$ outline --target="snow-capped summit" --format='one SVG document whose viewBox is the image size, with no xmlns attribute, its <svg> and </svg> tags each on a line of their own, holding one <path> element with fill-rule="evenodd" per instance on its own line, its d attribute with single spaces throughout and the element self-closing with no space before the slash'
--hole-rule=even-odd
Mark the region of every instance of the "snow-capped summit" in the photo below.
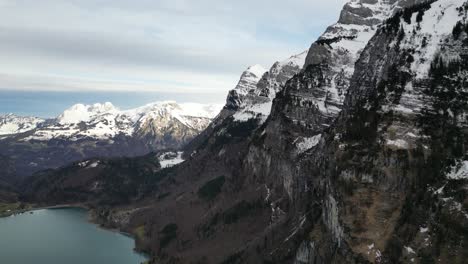
<svg viewBox="0 0 468 264">
<path fill-rule="evenodd" d="M 243 93 L 236 93 L 238 87 L 229 93 L 228 102 L 235 102 L 236 106 L 236 112 L 233 116 L 236 121 L 245 121 L 254 118 L 258 118 L 263 122 L 270 115 L 273 100 L 284 84 L 302 69 L 305 62 L 305 60 L 308 50 L 292 56 L 285 60 L 274 63 L 270 69 L 262 74 L 261 78 L 253 80 L 249 87 L 249 90 Z M 248 70 L 242 75 L 244 76 L 250 70 Z M 257 72 L 262 72 L 262 70 Z"/>
<path fill-rule="evenodd" d="M 247 71 L 252 73 L 259 78 L 261 78 L 266 71 L 268 70 L 264 68 L 264 67 L 259 64 L 256 64 L 249 67 L 248 67 Z"/>
<path fill-rule="evenodd" d="M 349 53 L 350 62 L 345 64 L 351 69 L 354 63 L 362 50 L 376 31 L 378 26 L 386 19 L 390 17 L 393 12 L 400 9 L 400 6 L 394 1 L 378 1 L 356 0 L 346 3 L 339 18 L 338 22 L 328 28 L 320 38 L 318 42 L 314 43 L 313 48 L 317 45 L 327 44 L 337 52 L 344 52 Z M 321 53 L 317 53 L 314 49 L 307 58 L 306 64 L 311 64 L 319 62 L 320 56 L 316 57 L 318 55 L 324 55 Z"/>
<path fill-rule="evenodd" d="M 193 103 L 184 103 L 178 104 L 174 101 L 166 101 L 162 102 L 152 103 L 138 108 L 120 112 L 120 118 L 123 119 L 127 118 L 143 127 L 146 122 L 152 122 L 155 120 L 176 120 L 189 128 L 199 131 L 203 130 L 210 122 L 221 110 L 222 106 L 220 105 L 208 105 Z"/>
<path fill-rule="evenodd" d="M 265 69 L 261 66 L 259 64 L 248 67 L 246 71 L 243 72 L 237 85 L 234 90 L 240 95 L 245 95 L 251 91 L 251 90 L 256 88 L 256 85 L 263 75 L 267 70 Z"/>
<path fill-rule="evenodd" d="M 107 102 L 102 104 L 98 103 L 92 105 L 76 104 L 71 107 L 63 112 L 56 120 L 61 124 L 74 124 L 82 122 L 86 122 L 99 115 L 101 115 L 104 113 L 115 113 L 119 110 L 111 103 Z"/>
<path fill-rule="evenodd" d="M 194 103 L 181 103 L 179 104 L 174 101 L 164 101 L 162 102 L 151 103 L 144 106 L 129 110 L 122 111 L 123 114 L 128 115 L 134 117 L 140 115 L 144 115 L 148 113 L 155 112 L 159 112 L 163 111 L 169 112 L 175 115 L 194 117 L 214 118 L 218 114 L 220 110 L 221 106 L 215 104 L 209 105 Z"/>
<path fill-rule="evenodd" d="M 280 91 L 282 85 L 283 85 L 303 68 L 308 51 L 308 49 L 298 54 L 292 56 L 285 60 L 274 63 L 265 76 L 259 81 L 258 85 L 258 90 L 260 95 L 268 97 L 273 100 L 279 90 Z"/>
</svg>

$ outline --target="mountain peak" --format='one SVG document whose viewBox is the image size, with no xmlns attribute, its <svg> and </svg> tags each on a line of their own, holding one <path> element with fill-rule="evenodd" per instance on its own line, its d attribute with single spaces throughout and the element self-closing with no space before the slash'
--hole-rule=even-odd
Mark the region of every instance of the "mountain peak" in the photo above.
<svg viewBox="0 0 468 264">
<path fill-rule="evenodd" d="M 261 78 L 266 71 L 267 73 L 267 71 L 264 67 L 259 64 L 256 64 L 251 66 L 245 71 L 252 73 L 258 77 Z"/>
<path fill-rule="evenodd" d="M 119 110 L 110 102 L 106 102 L 104 103 L 96 103 L 92 105 L 76 104 L 71 107 L 63 112 L 57 119 L 60 124 L 74 124 L 88 121 L 94 117 L 101 114 L 108 112 L 115 112 Z"/>
<path fill-rule="evenodd" d="M 239 95 L 244 95 L 248 94 L 250 90 L 255 89 L 257 84 L 267 70 L 262 67 L 262 66 L 258 64 L 248 67 L 242 74 L 238 83 L 234 89 L 231 93 L 235 93 L 235 95 L 229 96 L 228 95 L 228 102 L 230 101 L 230 97 L 236 97 Z"/>
</svg>

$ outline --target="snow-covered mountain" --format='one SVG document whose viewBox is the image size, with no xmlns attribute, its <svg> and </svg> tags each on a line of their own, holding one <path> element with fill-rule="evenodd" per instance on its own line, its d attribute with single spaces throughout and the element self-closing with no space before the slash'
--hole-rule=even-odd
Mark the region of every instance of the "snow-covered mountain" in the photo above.
<svg viewBox="0 0 468 264">
<path fill-rule="evenodd" d="M 229 94 L 227 100 L 227 106 L 234 106 L 235 113 L 233 114 L 234 120 L 242 122 L 252 119 L 258 119 L 263 123 L 269 115 L 272 106 L 272 102 L 275 97 L 277 92 L 281 91 L 281 87 L 284 83 L 301 70 L 305 62 L 307 51 L 304 51 L 285 60 L 274 63 L 269 70 L 265 70 L 260 66 L 256 65 L 248 68 L 241 77 L 238 85 Z"/>
<path fill-rule="evenodd" d="M 179 149 L 195 137 L 208 126 L 213 118 L 218 114 L 222 107 L 221 105 L 208 105 L 192 103 L 184 103 L 180 104 L 171 101 L 153 103 L 130 110 L 121 110 L 109 103 L 87 105 L 77 104 L 66 110 L 56 118 L 47 120 L 31 117 L 21 117 L 10 115 L 0 117 L 0 154 L 9 157 L 14 157 L 18 174 L 23 175 L 28 175 L 32 172 L 47 168 L 52 168 L 65 165 L 71 162 L 92 157 L 136 156 L 163 149 Z"/>
<path fill-rule="evenodd" d="M 224 108 L 208 127 L 187 146 L 185 150 L 192 151 L 202 146 L 208 146 L 207 142 L 221 136 L 225 135 L 230 138 L 234 136 L 229 130 L 247 124 L 248 127 L 243 129 L 242 137 L 246 137 L 257 127 L 263 124 L 267 119 L 270 114 L 273 101 L 287 81 L 302 70 L 308 51 L 304 51 L 285 60 L 274 63 L 269 70 L 265 70 L 261 65 L 254 65 L 247 68 L 242 74 L 238 83 L 235 88 L 229 91 Z"/>
<path fill-rule="evenodd" d="M 74 141 L 85 138 L 104 139 L 110 139 L 119 135 L 130 136 L 137 135 L 142 136 L 150 125 L 154 131 L 159 131 L 159 135 L 163 135 L 167 128 L 177 125 L 195 135 L 208 126 L 212 119 L 219 113 L 221 106 L 217 105 L 207 105 L 191 103 L 177 104 L 176 102 L 169 101 L 149 104 L 138 108 L 127 110 L 120 110 L 108 102 L 101 104 L 85 105 L 81 104 L 77 104 L 66 110 L 54 120 L 50 120 L 37 128 L 31 125 L 31 134 L 21 140 L 26 141 L 33 140 L 44 141 L 55 139 L 65 139 Z M 20 132 L 25 132 L 28 130 L 24 130 Z"/>
<path fill-rule="evenodd" d="M 39 124 L 44 122 L 45 120 L 40 118 L 32 117 L 25 117 L 19 116 L 12 114 L 8 114 L 6 115 L 0 115 L 0 137 L 7 135 L 11 135 L 21 133 L 35 129 Z"/>
</svg>

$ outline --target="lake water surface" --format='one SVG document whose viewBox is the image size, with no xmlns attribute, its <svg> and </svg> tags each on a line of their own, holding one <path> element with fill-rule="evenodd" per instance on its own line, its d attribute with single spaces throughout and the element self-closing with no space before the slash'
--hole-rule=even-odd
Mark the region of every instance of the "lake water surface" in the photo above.
<svg viewBox="0 0 468 264">
<path fill-rule="evenodd" d="M 47 209 L 34 211 L 33 214 L 27 213 L 0 219 L 0 263 L 17 264 L 136 264 L 144 262 L 145 257 L 133 251 L 135 240 L 122 234 L 102 229 L 87 221 L 87 210 L 75 208 L 64 208 L 62 209 Z"/>
</svg>

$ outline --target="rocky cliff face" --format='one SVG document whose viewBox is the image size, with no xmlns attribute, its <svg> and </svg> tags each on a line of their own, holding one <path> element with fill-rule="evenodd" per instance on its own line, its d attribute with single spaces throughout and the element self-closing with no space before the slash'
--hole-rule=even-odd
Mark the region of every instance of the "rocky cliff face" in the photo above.
<svg viewBox="0 0 468 264">
<path fill-rule="evenodd" d="M 297 263 L 390 263 L 411 261 L 422 262 L 439 258 L 446 262 L 461 262 L 466 253 L 463 247 L 466 235 L 456 234 L 465 227 L 465 192 L 454 184 L 464 184 L 464 111 L 464 66 L 465 9 L 463 1 L 440 1 L 435 2 L 411 1 L 353 1 L 346 5 L 338 23 L 330 28 L 310 49 L 305 63 L 306 68 L 287 82 L 274 100 L 271 115 L 236 152 L 240 160 L 233 162 L 229 147 L 225 147 L 216 155 L 225 161 L 222 172 L 226 177 L 231 199 L 254 211 L 257 216 L 239 216 L 245 224 L 254 219 L 258 222 L 269 223 L 261 229 L 253 225 L 249 231 L 257 238 L 239 248 L 231 257 L 237 261 L 256 263 L 259 259 L 277 262 L 289 261 Z M 229 205 L 216 203 L 206 213 L 210 215 L 224 215 L 230 210 L 222 211 L 220 207 L 238 209 L 239 204 Z M 225 230 L 230 224 L 213 224 L 207 219 L 207 225 L 214 225 L 215 236 L 228 236 Z M 450 218 L 458 219 L 458 224 L 451 226 Z M 441 195 L 442 186 L 451 186 Z M 434 225 L 435 233 L 431 233 L 429 225 Z M 260 200 L 264 206 L 254 207 Z M 453 30 L 458 38 L 454 41 Z"/>
<path fill-rule="evenodd" d="M 466 243 L 466 236 L 455 231 L 464 229 L 466 220 L 461 217 L 466 211 L 465 193 L 453 183 L 464 185 L 463 172 L 465 111 L 464 82 L 464 54 L 463 33 L 454 37 L 454 28 L 464 28 L 466 18 L 464 1 L 437 1 L 411 5 L 397 12 L 379 28 L 360 55 L 349 83 L 348 90 L 338 114 L 328 122 L 320 107 L 314 106 L 316 92 L 323 88 L 316 83 L 326 82 L 326 74 L 322 74 L 323 67 L 312 64 L 302 73 L 310 79 L 293 78 L 284 89 L 284 95 L 275 107 L 276 118 L 269 123 L 273 128 L 265 132 L 273 134 L 269 148 L 278 147 L 278 137 L 286 142 L 277 151 L 253 149 L 252 162 L 268 158 L 275 159 L 282 150 L 289 154 L 288 144 L 304 137 L 321 137 L 304 152 L 299 151 L 271 164 L 281 164 L 282 172 L 275 179 L 283 182 L 282 196 L 289 201 L 286 208 L 309 206 L 300 210 L 288 211 L 289 218 L 305 219 L 302 229 L 305 233 L 295 232 L 304 238 L 296 254 L 295 263 L 391 263 L 408 262 L 425 263 L 436 260 L 446 263 L 462 263 L 466 250 L 461 245 Z M 283 104 L 301 87 L 303 93 L 312 97 L 312 104 L 304 104 L 303 94 L 297 105 Z M 297 129 L 278 133 L 278 128 L 284 128 L 286 124 Z M 270 168 L 270 175 L 280 168 L 264 166 L 259 172 Z M 454 198 L 455 193 L 463 198 Z M 455 224 L 450 218 L 457 219 Z"/>
<path fill-rule="evenodd" d="M 465 214 L 466 202 L 464 198 L 454 198 L 455 193 L 464 197 L 465 192 L 453 187 L 455 179 L 450 175 L 463 173 L 465 134 L 462 130 L 465 125 L 464 114 L 467 110 L 463 89 L 465 71 L 463 38 L 453 36 L 453 30 L 458 23 L 465 25 L 466 15 L 463 1 L 438 1 L 411 7 L 396 15 L 379 30 L 359 59 L 343 109 L 336 123 L 311 159 L 319 162 L 313 164 L 305 160 L 307 170 L 318 168 L 316 176 L 330 185 L 318 188 L 323 193 L 319 198 L 336 201 L 334 206 L 324 206 L 321 220 L 315 222 L 311 234 L 321 225 L 325 226 L 330 245 L 342 250 L 339 254 L 322 255 L 318 257 L 324 260 L 330 257 L 338 262 L 348 258 L 361 259 L 378 263 L 412 262 L 425 263 L 431 260 L 437 260 L 443 263 L 461 263 L 467 252 L 461 245 L 466 243 L 466 235 L 456 232 L 466 227 L 466 218 L 459 216 Z M 318 161 L 319 152 L 330 152 Z M 461 177 L 455 177 L 460 185 L 466 184 Z M 447 61 L 451 61 L 456 65 L 453 69 Z M 316 236 L 316 240 L 323 240 L 324 236 Z M 385 49 L 384 55 L 378 54 L 381 49 Z M 451 186 L 444 190 L 443 185 Z"/>
</svg>

